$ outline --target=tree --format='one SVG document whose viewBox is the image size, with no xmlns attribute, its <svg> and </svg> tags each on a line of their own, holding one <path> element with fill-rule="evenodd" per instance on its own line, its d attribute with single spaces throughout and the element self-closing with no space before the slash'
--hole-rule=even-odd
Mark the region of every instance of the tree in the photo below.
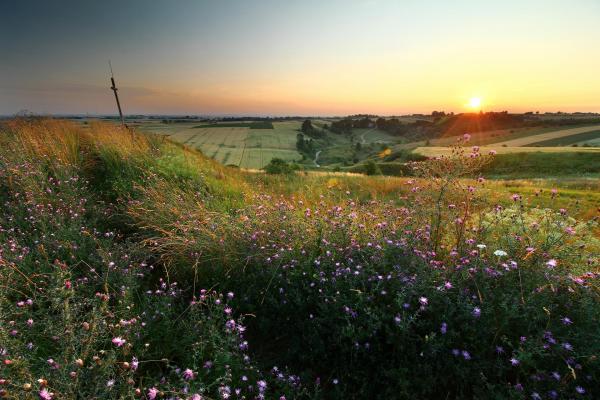
<svg viewBox="0 0 600 400">
<path fill-rule="evenodd" d="M 365 168 L 364 170 L 366 175 L 380 175 L 381 171 L 379 167 L 374 161 L 370 160 L 365 164 Z"/>
<path fill-rule="evenodd" d="M 302 124 L 302 126 L 301 128 L 302 132 L 307 133 L 311 132 L 315 129 L 314 128 L 310 119 L 306 119 Z"/>
</svg>

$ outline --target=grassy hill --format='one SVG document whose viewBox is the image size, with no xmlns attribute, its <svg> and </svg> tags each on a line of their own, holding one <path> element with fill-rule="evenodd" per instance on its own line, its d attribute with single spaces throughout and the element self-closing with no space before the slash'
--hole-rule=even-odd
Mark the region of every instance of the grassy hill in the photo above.
<svg viewBox="0 0 600 400">
<path fill-rule="evenodd" d="M 0 396 L 18 399 L 123 398 L 241 398 L 316 399 L 376 398 L 524 398 L 538 392 L 564 398 L 580 396 L 599 397 L 600 309 L 597 214 L 598 181 L 486 181 L 480 174 L 494 161 L 489 155 L 457 156 L 415 164 L 412 178 L 299 172 L 279 176 L 228 168 L 188 146 L 159 135 L 126 130 L 112 124 L 93 122 L 84 126 L 57 119 L 8 120 L 0 126 L 0 317 Z"/>
</svg>

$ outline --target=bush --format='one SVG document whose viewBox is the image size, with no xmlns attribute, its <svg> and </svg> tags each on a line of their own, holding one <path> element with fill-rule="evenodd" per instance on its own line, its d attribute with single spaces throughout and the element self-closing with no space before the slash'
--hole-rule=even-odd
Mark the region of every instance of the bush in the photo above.
<svg viewBox="0 0 600 400">
<path fill-rule="evenodd" d="M 284 160 L 279 158 L 273 158 L 263 169 L 266 173 L 271 174 L 292 174 L 295 170 L 294 166 L 288 163 Z"/>
</svg>

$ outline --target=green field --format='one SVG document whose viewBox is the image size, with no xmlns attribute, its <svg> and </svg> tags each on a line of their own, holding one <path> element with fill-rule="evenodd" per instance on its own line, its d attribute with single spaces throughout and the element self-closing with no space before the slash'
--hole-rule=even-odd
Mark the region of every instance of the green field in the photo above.
<svg viewBox="0 0 600 400">
<path fill-rule="evenodd" d="M 223 122 L 206 124 L 202 124 L 194 127 L 195 128 L 220 128 L 239 127 L 243 127 L 253 129 L 273 129 L 273 124 L 268 121 L 252 121 L 250 122 Z"/>
<path fill-rule="evenodd" d="M 567 146 L 575 144 L 587 144 L 593 146 L 600 138 L 600 130 L 595 130 L 593 131 L 585 132 L 564 137 L 555 138 L 532 143 L 529 145 L 534 146 Z"/>
<path fill-rule="evenodd" d="M 137 126 L 141 131 L 166 135 L 173 140 L 200 151 L 207 156 L 225 165 L 230 165 L 248 169 L 261 169 L 274 158 L 279 158 L 289 161 L 298 161 L 303 157 L 296 151 L 296 136 L 301 123 L 295 121 L 287 122 L 263 123 L 265 122 L 236 123 L 200 124 L 196 122 L 172 124 L 165 124 L 158 122 L 143 121 Z M 259 129 L 259 125 L 264 127 L 266 123 L 273 128 Z"/>
</svg>

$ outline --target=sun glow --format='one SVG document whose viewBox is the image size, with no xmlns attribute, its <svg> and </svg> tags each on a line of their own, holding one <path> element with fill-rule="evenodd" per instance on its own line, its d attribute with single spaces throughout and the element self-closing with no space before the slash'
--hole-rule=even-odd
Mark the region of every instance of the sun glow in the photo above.
<svg viewBox="0 0 600 400">
<path fill-rule="evenodd" d="M 476 109 L 480 109 L 482 101 L 481 98 L 477 97 L 472 97 L 469 101 L 468 106 L 471 108 Z"/>
</svg>

